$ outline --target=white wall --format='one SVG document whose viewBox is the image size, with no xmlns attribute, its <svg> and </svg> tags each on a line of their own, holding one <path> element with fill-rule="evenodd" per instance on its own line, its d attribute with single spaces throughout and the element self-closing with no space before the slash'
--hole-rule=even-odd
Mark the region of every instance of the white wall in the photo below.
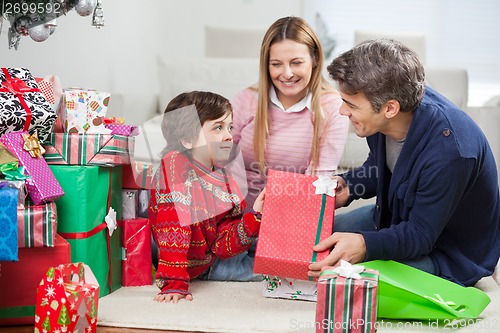
<svg viewBox="0 0 500 333">
<path fill-rule="evenodd" d="M 175 56 L 202 56 L 204 52 L 204 25 L 263 27 L 266 28 L 279 17 L 290 15 L 301 16 L 302 0 L 143 0 L 139 1 L 123 0 L 102 0 L 106 27 L 99 29 L 91 26 L 91 17 L 80 17 L 74 10 L 59 18 L 55 33 L 44 42 L 36 43 L 28 37 L 22 37 L 18 50 L 8 49 L 7 33 L 9 22 L 4 22 L 0 37 L 0 66 L 5 67 L 28 67 L 36 77 L 54 73 L 59 76 L 64 87 L 76 86 L 93 88 L 123 95 L 123 114 L 130 123 L 137 124 L 147 119 L 156 106 L 156 96 L 159 90 L 156 69 L 156 56 L 160 54 L 169 54 Z"/>
<path fill-rule="evenodd" d="M 397 33 L 417 32 L 426 34 L 427 65 L 467 68 L 469 76 L 469 106 L 480 106 L 490 98 L 500 94 L 500 2 L 495 0 L 458 1 L 454 0 L 357 0 L 353 1 L 333 0 L 305 0 L 304 4 L 303 17 L 309 21 L 313 21 L 317 12 L 322 15 L 330 32 L 339 44 L 334 55 L 347 50 L 353 46 L 355 30 L 366 30 L 374 32 Z"/>
</svg>

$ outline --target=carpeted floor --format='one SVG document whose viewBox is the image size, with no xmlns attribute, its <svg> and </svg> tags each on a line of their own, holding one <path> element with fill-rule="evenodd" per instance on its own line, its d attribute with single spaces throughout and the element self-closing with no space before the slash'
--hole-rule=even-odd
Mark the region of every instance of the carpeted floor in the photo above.
<svg viewBox="0 0 500 333">
<path fill-rule="evenodd" d="M 155 286 L 135 287 L 124 287 L 111 294 L 100 299 L 99 304 L 99 325 L 106 326 L 168 330 L 228 333 L 277 332 L 314 333 L 315 309 L 316 303 L 304 301 L 288 300 L 266 298 L 262 296 L 262 285 L 258 282 L 221 282 L 193 281 L 190 287 L 194 297 L 192 303 L 182 300 L 178 304 L 168 303 L 157 303 L 152 300 L 158 290 Z M 488 293 L 492 301 L 483 312 L 480 320 L 473 323 L 465 321 L 452 323 L 438 329 L 434 322 L 392 322 L 379 320 L 378 332 L 431 332 L 448 331 L 494 333 L 500 332 L 500 286 L 491 278 L 485 278 L 478 283 L 478 287 Z"/>
</svg>

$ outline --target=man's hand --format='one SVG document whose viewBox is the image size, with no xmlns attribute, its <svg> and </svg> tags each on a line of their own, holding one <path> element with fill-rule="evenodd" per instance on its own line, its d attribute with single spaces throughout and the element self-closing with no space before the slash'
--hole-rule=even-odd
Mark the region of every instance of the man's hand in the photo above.
<svg viewBox="0 0 500 333">
<path fill-rule="evenodd" d="M 173 303 L 177 303 L 180 299 L 184 299 L 184 298 L 188 301 L 192 301 L 193 297 L 191 294 L 183 294 L 174 293 L 170 294 L 159 294 L 154 297 L 154 301 L 159 302 L 164 302 L 169 303 L 171 300 Z"/>
<path fill-rule="evenodd" d="M 336 198 L 335 207 L 336 208 L 344 207 L 346 204 L 348 200 L 349 196 L 349 187 L 348 187 L 346 182 L 342 177 L 338 176 L 334 176 L 333 178 L 337 181 L 336 193 L 335 194 Z"/>
<path fill-rule="evenodd" d="M 366 253 L 366 247 L 364 239 L 361 234 L 353 233 L 336 232 L 324 240 L 313 247 L 313 250 L 317 252 L 322 252 L 327 250 L 332 247 L 333 248 L 330 254 L 323 260 L 309 265 L 309 276 L 318 277 L 323 267 L 330 266 L 337 266 L 341 258 L 353 264 L 358 263 L 364 260 Z"/>
</svg>

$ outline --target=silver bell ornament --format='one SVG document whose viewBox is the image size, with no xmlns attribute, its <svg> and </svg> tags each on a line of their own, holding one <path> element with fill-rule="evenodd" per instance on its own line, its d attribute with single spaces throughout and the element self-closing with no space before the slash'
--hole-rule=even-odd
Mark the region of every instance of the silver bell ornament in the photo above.
<svg viewBox="0 0 500 333">
<path fill-rule="evenodd" d="M 51 35 L 53 34 L 57 26 L 57 19 L 55 18 L 51 20 L 46 22 L 44 25 L 49 28 L 50 34 Z"/>
<path fill-rule="evenodd" d="M 97 0 L 79 0 L 77 4 L 75 6 L 75 11 L 81 16 L 87 16 L 93 13 L 95 6 L 96 8 Z"/>
<path fill-rule="evenodd" d="M 37 42 L 42 42 L 46 40 L 50 35 L 50 27 L 49 27 L 44 24 L 40 23 L 41 24 L 34 25 L 33 27 L 29 28 L 28 33 L 31 38 L 32 39 Z"/>
</svg>

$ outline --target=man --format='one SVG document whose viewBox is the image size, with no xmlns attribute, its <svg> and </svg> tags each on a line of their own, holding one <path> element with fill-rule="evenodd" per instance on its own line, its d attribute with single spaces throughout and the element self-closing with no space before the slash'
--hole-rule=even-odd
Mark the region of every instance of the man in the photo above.
<svg viewBox="0 0 500 333">
<path fill-rule="evenodd" d="M 376 197 L 376 203 L 335 217 L 334 234 L 313 248 L 319 252 L 332 248 L 331 254 L 324 260 L 310 265 L 310 275 L 318 276 L 322 267 L 337 264 L 341 258 L 352 263 L 378 259 L 399 261 L 466 286 L 473 285 L 481 278 L 492 274 L 500 256 L 500 205 L 497 170 L 492 152 L 483 133 L 470 117 L 440 94 L 425 85 L 424 69 L 416 54 L 399 42 L 383 39 L 364 42 L 336 58 L 328 67 L 329 75 L 338 83 L 343 101 L 341 114 L 349 117 L 358 136 L 366 138 L 371 152 L 363 165 L 337 178 L 337 208 L 349 205 L 354 199 Z"/>
</svg>

